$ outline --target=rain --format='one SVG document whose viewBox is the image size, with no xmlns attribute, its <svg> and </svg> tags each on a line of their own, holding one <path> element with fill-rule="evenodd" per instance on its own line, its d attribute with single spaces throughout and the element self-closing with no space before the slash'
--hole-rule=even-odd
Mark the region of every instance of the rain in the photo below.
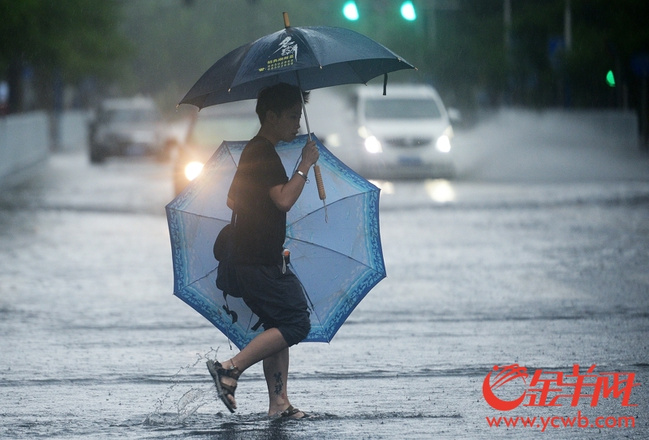
<svg viewBox="0 0 649 440">
<path fill-rule="evenodd" d="M 175 439 L 542 438 L 648 438 L 649 390 L 649 157 L 647 97 L 649 38 L 642 31 L 649 9 L 632 2 L 562 0 L 422 1 L 245 1 L 171 0 L 100 3 L 78 0 L 59 4 L 43 1 L 6 4 L 0 49 L 0 433 L 2 439 Z M 290 401 L 315 416 L 307 420 L 272 420 L 267 416 L 266 385 L 260 364 L 244 372 L 237 390 L 238 411 L 231 415 L 218 398 L 205 361 L 230 358 L 238 349 L 212 324 L 176 296 L 165 206 L 190 183 L 184 166 L 201 167 L 224 139 L 207 125 L 211 110 L 178 103 L 207 68 L 232 49 L 283 28 L 282 12 L 288 11 L 291 26 L 337 26 L 351 29 L 382 43 L 418 68 L 389 73 L 383 97 L 384 79 L 313 90 L 306 108 L 311 131 L 335 155 L 380 188 L 380 234 L 387 275 L 361 301 L 329 343 L 301 343 L 291 349 Z M 257 121 L 252 101 L 226 135 L 250 139 Z M 379 118 L 369 110 L 372 99 L 400 101 L 400 110 Z M 123 107 L 148 110 L 146 118 L 131 114 L 124 125 L 111 115 Z M 425 97 L 437 107 L 433 113 L 411 114 Z M 305 188 L 316 191 L 311 178 Z"/>
</svg>

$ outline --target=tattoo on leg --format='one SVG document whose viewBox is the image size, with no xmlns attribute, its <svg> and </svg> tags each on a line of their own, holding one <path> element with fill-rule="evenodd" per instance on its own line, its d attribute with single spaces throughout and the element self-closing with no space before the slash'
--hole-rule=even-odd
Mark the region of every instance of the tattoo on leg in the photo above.
<svg viewBox="0 0 649 440">
<path fill-rule="evenodd" d="M 275 382 L 275 391 L 274 391 L 277 396 L 281 395 L 283 391 L 283 386 L 284 386 L 281 372 L 279 372 L 274 374 Z"/>
</svg>

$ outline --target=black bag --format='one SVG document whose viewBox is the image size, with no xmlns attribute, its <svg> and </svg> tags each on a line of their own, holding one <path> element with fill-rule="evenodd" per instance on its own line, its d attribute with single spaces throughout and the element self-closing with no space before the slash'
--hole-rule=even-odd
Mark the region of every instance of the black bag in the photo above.
<svg viewBox="0 0 649 440">
<path fill-rule="evenodd" d="M 234 246 L 235 218 L 233 213 L 233 219 L 231 223 L 227 225 L 221 230 L 216 239 L 213 248 L 213 253 L 215 258 L 219 263 L 217 270 L 216 287 L 223 291 L 224 295 L 229 295 L 233 297 L 240 298 L 241 294 L 239 290 L 236 278 L 236 269 L 234 261 L 235 244 Z"/>
</svg>

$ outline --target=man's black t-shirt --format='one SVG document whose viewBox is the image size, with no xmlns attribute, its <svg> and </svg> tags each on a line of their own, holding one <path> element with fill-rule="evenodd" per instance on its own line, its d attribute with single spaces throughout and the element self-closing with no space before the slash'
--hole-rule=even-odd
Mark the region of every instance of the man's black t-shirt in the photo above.
<svg viewBox="0 0 649 440">
<path fill-rule="evenodd" d="M 235 261 L 240 264 L 253 264 L 270 265 L 281 264 L 286 230 L 286 213 L 278 209 L 270 198 L 269 191 L 271 187 L 288 182 L 288 177 L 280 159 L 272 143 L 264 138 L 257 136 L 248 143 L 242 153 L 238 168 L 229 191 L 229 197 L 235 201 L 235 207 L 237 214 L 235 238 L 236 254 Z"/>
</svg>

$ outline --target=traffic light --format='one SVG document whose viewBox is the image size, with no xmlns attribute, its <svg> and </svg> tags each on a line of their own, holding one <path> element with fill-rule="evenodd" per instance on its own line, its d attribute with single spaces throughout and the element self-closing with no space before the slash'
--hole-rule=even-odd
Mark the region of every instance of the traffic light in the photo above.
<svg viewBox="0 0 649 440">
<path fill-rule="evenodd" d="M 615 87 L 616 85 L 615 78 L 614 74 L 612 70 L 609 70 L 607 73 L 606 77 L 606 81 L 609 86 L 611 87 Z"/>
<path fill-rule="evenodd" d="M 412 1 L 408 0 L 409 1 L 405 1 L 401 4 L 400 11 L 401 15 L 404 19 L 408 21 L 412 21 L 416 20 L 417 16 L 416 10 Z"/>
<path fill-rule="evenodd" d="M 355 0 L 349 0 L 344 3 L 342 9 L 342 13 L 345 18 L 350 21 L 357 21 L 360 19 L 360 15 L 358 7 Z M 411 0 L 401 2 L 400 9 L 399 8 L 402 18 L 408 21 L 415 21 L 417 18 L 417 12 L 415 6 Z"/>
<path fill-rule="evenodd" d="M 358 8 L 355 1 L 351 0 L 345 3 L 342 10 L 344 17 L 348 20 L 353 21 L 357 21 L 359 18 L 359 13 Z"/>
</svg>

